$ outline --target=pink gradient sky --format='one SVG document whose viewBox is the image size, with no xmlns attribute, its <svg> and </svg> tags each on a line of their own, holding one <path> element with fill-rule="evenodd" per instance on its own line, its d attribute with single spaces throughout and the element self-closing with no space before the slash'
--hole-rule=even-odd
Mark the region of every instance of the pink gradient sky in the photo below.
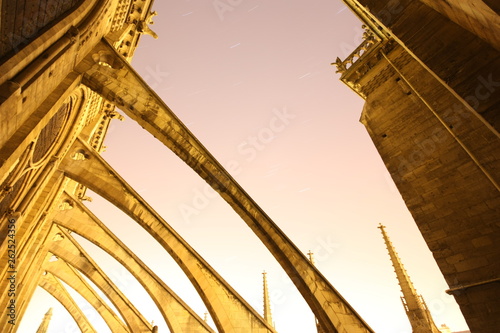
<svg viewBox="0 0 500 333">
<path fill-rule="evenodd" d="M 231 174 L 303 252 L 315 251 L 317 267 L 375 331 L 391 333 L 412 332 L 401 303 L 399 288 L 377 224 L 384 223 L 418 291 L 422 294 L 438 326 L 444 322 L 455 331 L 468 329 L 453 298 L 445 293 L 447 286 L 432 257 L 363 126 L 358 122 L 364 101 L 340 82 L 332 63 L 336 57 L 345 58 L 361 41 L 361 22 L 339 1 L 289 1 L 279 0 L 203 1 L 189 0 L 157 1 L 153 8 L 159 13 L 151 27 L 159 36 L 158 40 L 143 35 L 132 64 L 177 115 L 224 166 L 231 165 Z M 257 311 L 262 312 L 262 271 L 267 270 L 274 319 L 278 332 L 315 332 L 314 317 L 280 267 L 246 225 L 221 198 L 206 194 L 207 186 L 184 163 L 131 120 L 112 122 L 106 143 L 109 149 L 102 155 Z M 173 260 L 142 230 L 129 219 L 94 194 L 89 193 L 94 199 L 88 206 L 203 317 L 205 308 Z M 93 247 L 86 245 L 120 286 L 124 286 L 140 310 L 161 327 L 159 332 L 168 332 L 164 321 L 122 269 Z M 38 291 L 30 310 L 30 323 L 26 319 L 21 325 L 36 327 L 51 303 L 42 290 Z M 66 332 L 70 324 L 64 310 L 56 306 L 50 332 Z M 215 3 L 225 3 L 231 10 L 217 12 Z"/>
</svg>

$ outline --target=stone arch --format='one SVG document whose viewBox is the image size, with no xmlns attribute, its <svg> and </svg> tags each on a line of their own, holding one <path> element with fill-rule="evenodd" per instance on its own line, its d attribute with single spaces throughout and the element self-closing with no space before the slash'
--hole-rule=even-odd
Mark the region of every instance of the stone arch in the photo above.
<svg viewBox="0 0 500 333">
<path fill-rule="evenodd" d="M 144 333 L 148 333 L 152 331 L 151 325 L 133 305 L 121 291 L 90 257 L 86 252 L 70 234 L 59 227 L 62 238 L 59 242 L 54 242 L 50 245 L 49 252 L 60 258 L 75 268 L 86 276 L 97 286 L 102 290 L 118 310 L 132 332 Z"/>
<path fill-rule="evenodd" d="M 209 333 L 213 331 L 203 320 L 125 245 L 86 207 L 79 201 L 64 192 L 60 200 L 70 205 L 71 209 L 63 210 L 59 210 L 52 218 L 54 222 L 89 240 L 112 256 L 130 272 L 141 284 L 151 297 L 162 314 L 172 333 L 191 332 Z"/>
<path fill-rule="evenodd" d="M 50 272 L 40 277 L 39 285 L 56 299 L 58 300 L 60 304 L 64 306 L 65 308 L 70 314 L 75 321 L 78 326 L 83 333 L 97 333 L 87 318 L 78 306 L 74 300 L 63 285 Z"/>
<path fill-rule="evenodd" d="M 81 140 L 76 140 L 72 151 L 84 150 L 90 158 L 76 161 L 66 157 L 60 165 L 66 176 L 82 184 L 117 206 L 149 232 L 166 250 L 182 269 L 198 292 L 208 309 L 219 331 L 224 332 L 234 332 L 240 329 L 257 333 L 274 332 L 274 328 L 263 319 L 208 263 L 185 241 L 177 234 L 173 228 L 154 211 L 102 158 L 94 150 Z"/>
<path fill-rule="evenodd" d="M 130 333 L 129 329 L 108 305 L 82 277 L 77 270 L 68 264 L 63 260 L 58 260 L 54 261 L 45 261 L 42 267 L 45 274 L 49 273 L 58 279 L 64 282 L 79 293 L 82 297 L 86 299 L 88 303 L 94 307 L 94 308 L 104 320 L 113 333 Z"/>
</svg>

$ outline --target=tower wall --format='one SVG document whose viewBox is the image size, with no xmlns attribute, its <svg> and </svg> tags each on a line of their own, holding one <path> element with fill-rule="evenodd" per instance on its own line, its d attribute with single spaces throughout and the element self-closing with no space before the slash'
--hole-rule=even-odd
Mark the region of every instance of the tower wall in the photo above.
<svg viewBox="0 0 500 333">
<path fill-rule="evenodd" d="M 498 133 L 499 123 L 500 57 L 493 44 L 454 22 L 447 17 L 420 1 L 358 1 L 354 10 L 373 19 L 386 36 L 343 73 L 342 80 L 367 100 L 361 118 L 416 223 L 435 258 L 450 288 L 449 292 L 454 295 L 472 332 L 494 332 L 500 325 L 500 285 L 498 280 L 500 249 L 498 242 L 500 238 L 500 139 Z"/>
</svg>

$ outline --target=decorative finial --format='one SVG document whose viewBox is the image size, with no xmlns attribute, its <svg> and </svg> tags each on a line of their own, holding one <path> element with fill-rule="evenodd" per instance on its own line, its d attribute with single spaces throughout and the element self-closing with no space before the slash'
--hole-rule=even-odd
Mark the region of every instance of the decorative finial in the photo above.
<svg viewBox="0 0 500 333">
<path fill-rule="evenodd" d="M 313 255 L 315 254 L 313 252 L 309 250 L 308 254 L 309 260 L 313 266 L 314 265 L 315 265 L 314 259 Z"/>
<path fill-rule="evenodd" d="M 338 57 L 337 56 L 335 63 L 332 63 L 332 65 L 336 65 L 337 68 L 336 73 L 342 74 L 347 71 L 347 68 L 343 61 Z"/>
</svg>

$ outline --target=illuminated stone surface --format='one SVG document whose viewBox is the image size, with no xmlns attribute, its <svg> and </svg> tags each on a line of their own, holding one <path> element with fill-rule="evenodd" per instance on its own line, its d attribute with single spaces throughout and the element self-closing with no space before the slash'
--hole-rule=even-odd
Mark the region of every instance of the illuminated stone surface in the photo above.
<svg viewBox="0 0 500 333">
<path fill-rule="evenodd" d="M 358 93 L 365 101 L 361 119 L 373 141 L 431 251 L 450 288 L 448 292 L 454 296 L 472 332 L 496 332 L 500 326 L 500 242 L 500 119 L 498 110 L 500 101 L 500 62 L 498 37 L 500 33 L 498 6 L 494 1 L 416 1 L 404 0 L 398 1 L 346 0 L 345 2 L 368 25 L 367 40 L 360 47 L 367 49 L 363 54 L 358 47 L 346 60 L 337 59 L 336 65 L 342 81 Z"/>
</svg>

